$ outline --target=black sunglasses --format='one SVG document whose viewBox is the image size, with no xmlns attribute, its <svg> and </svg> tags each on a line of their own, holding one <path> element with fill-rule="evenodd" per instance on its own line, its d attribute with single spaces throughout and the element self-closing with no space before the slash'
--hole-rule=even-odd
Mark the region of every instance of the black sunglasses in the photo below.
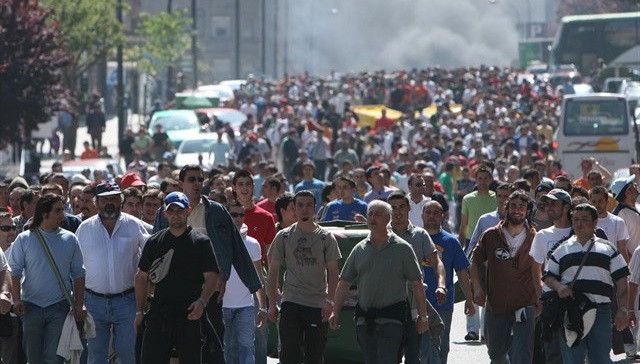
<svg viewBox="0 0 640 364">
<path fill-rule="evenodd" d="M 423 187 L 427 184 L 423 183 L 419 183 L 415 184 L 415 187 Z"/>
<path fill-rule="evenodd" d="M 8 225 L 4 225 L 6 226 L 0 226 L 0 230 L 4 232 L 14 231 L 18 228 L 14 225 L 10 226 Z"/>
<path fill-rule="evenodd" d="M 246 214 L 244 213 L 231 212 L 230 214 L 233 218 L 240 217 L 245 217 Z"/>
<path fill-rule="evenodd" d="M 187 178 L 187 182 L 193 183 L 196 182 L 200 182 L 200 183 L 204 182 L 204 178 L 200 177 L 190 176 L 192 177 Z"/>
</svg>

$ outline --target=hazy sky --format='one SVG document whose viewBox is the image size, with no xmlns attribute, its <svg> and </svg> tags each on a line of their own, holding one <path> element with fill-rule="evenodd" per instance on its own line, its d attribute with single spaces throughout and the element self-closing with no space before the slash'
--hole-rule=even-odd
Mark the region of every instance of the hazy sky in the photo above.
<svg viewBox="0 0 640 364">
<path fill-rule="evenodd" d="M 289 41 L 288 63 L 290 72 L 297 73 L 306 69 L 314 73 L 325 73 L 331 69 L 343 72 L 348 71 L 407 68 L 440 65 L 447 68 L 460 66 L 485 64 L 498 65 L 509 65 L 517 56 L 517 45 L 518 37 L 509 0 L 446 0 L 289 0 L 288 27 Z"/>
</svg>

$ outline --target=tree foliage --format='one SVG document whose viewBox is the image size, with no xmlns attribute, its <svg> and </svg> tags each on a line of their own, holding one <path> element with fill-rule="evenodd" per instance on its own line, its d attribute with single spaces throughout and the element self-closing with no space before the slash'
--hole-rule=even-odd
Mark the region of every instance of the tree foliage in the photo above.
<svg viewBox="0 0 640 364">
<path fill-rule="evenodd" d="M 51 6 L 55 18 L 59 23 L 69 58 L 69 62 L 64 71 L 64 85 L 71 91 L 73 95 L 77 96 L 77 85 L 80 76 L 104 57 L 114 50 L 117 45 L 124 42 L 125 36 L 122 24 L 116 19 L 117 0 L 42 0 L 43 5 Z"/>
<path fill-rule="evenodd" d="M 36 0 L 0 0 L 0 120 L 0 148 L 23 137 L 26 131 L 36 129 L 38 124 L 49 120 L 64 93 L 61 83 L 61 70 L 66 65 L 68 60 L 59 31 L 59 23 L 50 20 L 52 11 L 42 8 Z"/>
<path fill-rule="evenodd" d="M 156 75 L 169 66 L 175 64 L 190 47 L 190 41 L 192 20 L 187 15 L 187 10 L 183 9 L 172 13 L 161 12 L 156 15 L 141 14 L 140 22 L 137 28 L 136 33 L 145 40 L 134 48 L 131 56 L 138 64 L 141 70 L 152 75 Z"/>
</svg>

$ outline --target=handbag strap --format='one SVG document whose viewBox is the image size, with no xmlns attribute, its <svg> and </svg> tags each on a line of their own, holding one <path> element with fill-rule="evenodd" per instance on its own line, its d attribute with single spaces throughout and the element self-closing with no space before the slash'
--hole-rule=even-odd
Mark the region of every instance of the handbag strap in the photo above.
<svg viewBox="0 0 640 364">
<path fill-rule="evenodd" d="M 589 253 L 595 243 L 595 241 L 593 237 L 590 241 L 591 243 L 588 248 L 582 259 L 582 260 L 570 285 L 569 288 L 573 289 L 574 284 L 578 277 L 578 276 L 582 269 L 585 263 Z"/>
<path fill-rule="evenodd" d="M 69 293 L 67 290 L 62 277 L 56 263 L 53 258 L 51 251 L 46 243 L 44 238 L 37 227 L 31 231 L 34 231 L 46 255 L 51 267 L 54 272 L 61 290 L 62 291 L 72 310 L 74 310 L 73 302 Z"/>
</svg>

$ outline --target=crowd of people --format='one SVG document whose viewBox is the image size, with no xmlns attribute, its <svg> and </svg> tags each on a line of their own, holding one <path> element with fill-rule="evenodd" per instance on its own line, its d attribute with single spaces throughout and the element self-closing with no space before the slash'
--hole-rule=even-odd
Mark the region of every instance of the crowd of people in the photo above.
<svg viewBox="0 0 640 364">
<path fill-rule="evenodd" d="M 210 166 L 200 159 L 178 169 L 165 137 L 151 138 L 144 125 L 128 131 L 118 147 L 128 169 L 124 175 L 95 169 L 67 177 L 58 161 L 35 182 L 19 176 L 0 184 L 1 314 L 10 329 L 0 337 L 2 363 L 57 363 L 64 359 L 101 364 L 116 356 L 121 363 L 159 363 L 176 356 L 181 363 L 267 363 L 268 320 L 277 324 L 280 363 L 322 363 L 329 329 L 341 330 L 341 312 L 353 285 L 357 286 L 355 315 L 356 335 L 366 363 L 447 363 L 451 326 L 466 323 L 452 322 L 455 296 L 454 272 L 463 294 L 468 341 L 484 340 L 491 363 L 583 363 L 586 355 L 592 363 L 608 363 L 611 350 L 637 360 L 637 299 L 640 280 L 640 216 L 637 206 L 640 165 L 630 165 L 630 177 L 616 180 L 595 158 L 582 160 L 582 176 L 569 176 L 554 156 L 552 139 L 563 94 L 542 81 L 518 83 L 517 70 L 484 67 L 448 70 L 437 68 L 386 73 L 382 71 L 317 79 L 302 75 L 271 83 L 250 78 L 228 103 L 248 116 L 238 131 L 214 119 L 205 127 L 216 132 Z M 369 230 L 369 235 L 350 251 L 342 251 L 335 237 L 319 221 L 348 220 Z M 404 113 L 397 121 L 383 113 L 372 125 L 362 125 L 352 107 L 362 104 L 378 104 Z M 94 131 L 85 150 L 104 147 Z M 436 110 L 428 115 L 423 110 L 430 105 Z M 565 312 L 575 321 L 565 325 Z"/>
</svg>

